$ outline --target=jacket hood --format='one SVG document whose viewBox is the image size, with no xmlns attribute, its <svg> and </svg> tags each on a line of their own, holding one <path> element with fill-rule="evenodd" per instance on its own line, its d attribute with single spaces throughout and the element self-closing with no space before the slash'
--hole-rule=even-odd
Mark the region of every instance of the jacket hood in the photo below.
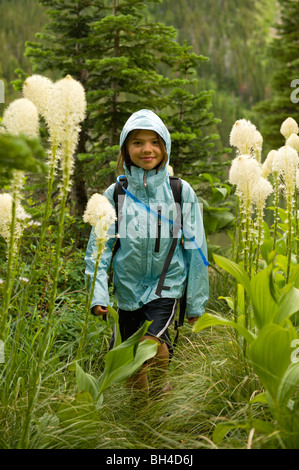
<svg viewBox="0 0 299 470">
<path fill-rule="evenodd" d="M 170 157 L 171 147 L 171 138 L 168 130 L 159 116 L 152 111 L 147 109 L 143 109 L 132 114 L 125 124 L 121 133 L 120 138 L 120 147 L 121 147 L 130 131 L 137 129 L 147 130 L 151 130 L 157 132 L 165 142 L 167 154 L 168 154 L 168 162 Z"/>
</svg>

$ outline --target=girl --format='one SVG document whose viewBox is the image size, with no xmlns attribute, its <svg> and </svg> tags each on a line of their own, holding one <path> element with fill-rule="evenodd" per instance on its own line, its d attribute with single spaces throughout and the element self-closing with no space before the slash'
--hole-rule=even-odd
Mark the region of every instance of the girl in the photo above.
<svg viewBox="0 0 299 470">
<path fill-rule="evenodd" d="M 184 231 L 184 240 L 180 229 L 176 236 L 175 225 L 168 220 L 176 220 L 177 210 L 169 180 L 168 166 L 171 147 L 170 134 L 161 119 L 150 110 L 140 110 L 132 115 L 125 124 L 120 137 L 120 152 L 117 166 L 123 167 L 128 184 L 122 207 L 122 215 L 118 229 L 120 245 L 113 259 L 114 286 L 118 305 L 119 325 L 123 342 L 139 329 L 145 320 L 153 321 L 143 339 L 150 338 L 158 343 L 157 355 L 152 360 L 147 362 L 130 381 L 133 389 L 149 391 L 148 372 L 148 365 L 156 366 L 152 369 L 159 372 L 159 382 L 158 386 L 161 390 L 169 362 L 169 352 L 172 346 L 168 334 L 168 327 L 172 322 L 180 299 L 187 283 L 187 314 L 188 322 L 193 322 L 204 313 L 208 297 L 208 269 L 204 262 L 207 255 L 206 244 L 202 219 L 195 193 L 188 183 L 182 179 L 181 205 L 183 213 L 183 223 L 191 233 L 189 238 Z M 109 301 L 107 273 L 112 259 L 113 248 L 116 238 L 114 234 L 108 241 L 99 265 L 91 307 L 94 314 L 100 316 L 106 314 Z M 91 233 L 86 253 L 86 275 L 93 277 L 95 259 L 91 256 L 94 250 L 94 239 Z M 178 239 L 162 287 L 159 283 L 164 263 L 175 235 Z M 114 183 L 103 193 L 114 206 Z M 190 239 L 191 235 L 195 238 L 195 243 Z"/>
</svg>

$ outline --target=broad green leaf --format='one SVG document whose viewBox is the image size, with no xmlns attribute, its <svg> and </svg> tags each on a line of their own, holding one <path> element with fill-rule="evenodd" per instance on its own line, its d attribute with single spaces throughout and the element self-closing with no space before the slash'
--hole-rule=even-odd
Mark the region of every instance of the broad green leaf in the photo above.
<svg viewBox="0 0 299 470">
<path fill-rule="evenodd" d="M 99 393 L 101 393 L 109 386 L 113 383 L 119 382 L 136 372 L 143 362 L 154 356 L 157 350 L 157 343 L 150 340 L 143 341 L 140 343 L 141 338 L 144 336 L 151 322 L 146 321 L 140 329 L 132 336 L 108 352 L 105 357 L 105 368 L 99 382 Z"/>
<path fill-rule="evenodd" d="M 92 376 L 84 371 L 81 367 L 77 361 L 76 366 L 76 379 L 77 385 L 79 392 L 81 392 L 85 391 L 90 393 L 94 400 L 97 398 L 99 385 L 98 381 Z"/>
<path fill-rule="evenodd" d="M 222 229 L 232 222 L 234 219 L 234 215 L 230 212 L 226 211 L 222 211 L 216 212 L 214 211 L 209 213 L 205 212 L 204 215 L 204 223 L 207 228 L 209 232 L 213 232 Z"/>
<path fill-rule="evenodd" d="M 213 314 L 206 313 L 200 317 L 195 323 L 193 327 L 193 332 L 198 332 L 209 327 L 218 325 L 222 325 L 231 327 L 237 330 L 245 339 L 249 344 L 255 339 L 255 335 L 240 324 L 235 322 Z"/>
<path fill-rule="evenodd" d="M 78 429 L 82 434 L 87 435 L 96 432 L 98 425 L 98 421 L 99 419 L 97 410 L 93 398 L 89 392 L 85 391 L 77 394 L 74 400 L 67 402 L 67 401 L 58 406 L 57 413 L 59 420 L 63 427 L 67 427 L 71 426 L 73 430 Z"/>
<path fill-rule="evenodd" d="M 289 282 L 294 284 L 294 287 L 299 288 L 299 264 L 296 265 L 291 267 L 290 277 L 289 278 Z"/>
<path fill-rule="evenodd" d="M 111 378 L 113 378 L 113 383 L 120 382 L 124 381 L 131 376 L 140 369 L 144 362 L 153 357 L 157 353 L 157 349 L 158 345 L 156 341 L 147 339 L 139 343 L 136 353 L 132 362 L 124 366 L 119 368 L 113 375 L 111 373 Z"/>
<path fill-rule="evenodd" d="M 234 308 L 234 301 L 232 297 L 227 297 L 219 296 L 218 299 L 225 300 L 228 306 L 232 309 Z"/>
<path fill-rule="evenodd" d="M 224 199 L 227 197 L 228 192 L 226 188 L 224 187 L 212 187 L 212 193 L 213 195 L 211 199 L 211 204 L 215 204 L 214 203 Z"/>
<path fill-rule="evenodd" d="M 257 432 L 260 432 L 264 434 L 268 435 L 272 433 L 276 430 L 275 426 L 270 422 L 264 421 L 260 419 L 254 419 L 250 424 L 250 428 L 254 428 Z"/>
<path fill-rule="evenodd" d="M 284 272 L 285 274 L 287 271 L 288 260 L 286 256 L 279 254 L 276 257 L 276 265 L 281 268 Z"/>
<path fill-rule="evenodd" d="M 293 338 L 293 333 L 279 325 L 270 323 L 261 329 L 257 338 L 250 344 L 250 352 L 253 366 L 263 385 L 268 391 L 275 403 L 276 401 L 279 387 L 282 379 L 290 363 L 291 351 L 291 342 Z"/>
<path fill-rule="evenodd" d="M 115 323 L 116 332 L 114 341 L 114 345 L 115 347 L 119 345 L 122 341 L 120 332 L 119 327 L 118 318 L 119 320 L 118 314 L 109 304 L 108 307 L 108 311 L 111 315 L 112 316 Z"/>
<path fill-rule="evenodd" d="M 258 403 L 268 404 L 267 403 L 267 394 L 264 392 L 261 393 L 255 396 L 250 401 L 251 404 Z"/>
<path fill-rule="evenodd" d="M 273 253 L 272 249 L 273 245 L 273 240 L 271 239 L 265 239 L 260 249 L 261 251 L 261 253 L 265 261 L 269 262 L 270 258 L 269 254 Z"/>
<path fill-rule="evenodd" d="M 284 292 L 279 300 L 279 310 L 276 314 L 274 322 L 281 324 L 284 319 L 289 317 L 298 311 L 299 311 L 299 289 L 291 285 L 287 285 Z"/>
<path fill-rule="evenodd" d="M 238 282 L 242 284 L 247 293 L 250 295 L 250 281 L 244 269 L 233 261 L 221 256 L 214 253 L 213 257 L 216 263 L 223 269 L 236 278 Z"/>
<path fill-rule="evenodd" d="M 213 432 L 212 437 L 213 442 L 216 444 L 222 441 L 228 432 L 232 430 L 240 428 L 241 429 L 248 429 L 249 427 L 249 423 L 241 422 L 235 422 L 231 421 L 233 422 L 226 422 L 217 424 Z"/>
<path fill-rule="evenodd" d="M 299 383 L 299 362 L 295 363 L 291 363 L 287 369 L 281 381 L 278 392 L 277 400 L 280 407 L 285 407 L 287 404 L 289 399 Z"/>
<path fill-rule="evenodd" d="M 279 307 L 272 295 L 270 287 L 270 277 L 272 276 L 272 272 L 271 265 L 265 269 L 261 271 L 251 279 L 251 300 L 254 311 L 255 320 L 258 327 L 260 329 L 268 323 L 272 322 L 275 316 L 279 312 Z"/>
</svg>

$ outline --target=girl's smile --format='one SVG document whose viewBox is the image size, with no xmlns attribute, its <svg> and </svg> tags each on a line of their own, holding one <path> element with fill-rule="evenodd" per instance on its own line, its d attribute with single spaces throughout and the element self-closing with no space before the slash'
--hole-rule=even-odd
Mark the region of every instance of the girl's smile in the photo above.
<svg viewBox="0 0 299 470">
<path fill-rule="evenodd" d="M 156 132 L 149 130 L 141 130 L 131 139 L 129 139 L 128 146 L 128 150 L 131 161 L 137 166 L 142 168 L 145 170 L 149 170 L 153 169 L 162 161 L 163 155 Z"/>
</svg>

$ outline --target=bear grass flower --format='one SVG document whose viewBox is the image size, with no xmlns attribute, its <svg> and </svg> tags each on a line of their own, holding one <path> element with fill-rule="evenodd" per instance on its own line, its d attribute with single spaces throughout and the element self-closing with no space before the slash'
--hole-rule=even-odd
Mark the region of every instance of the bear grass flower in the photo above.
<svg viewBox="0 0 299 470">
<path fill-rule="evenodd" d="M 285 145 L 278 150 L 277 154 L 273 160 L 273 171 L 276 173 L 283 184 L 283 195 L 286 201 L 286 210 L 287 214 L 286 227 L 286 239 L 287 257 L 288 261 L 287 266 L 286 281 L 287 283 L 289 279 L 292 249 L 293 225 L 294 218 L 296 227 L 297 225 L 296 219 L 297 217 L 297 211 L 294 211 L 296 203 L 296 177 L 298 169 L 299 159 L 297 151 L 292 147 Z"/>
<path fill-rule="evenodd" d="M 260 166 L 256 159 L 253 158 L 249 155 L 240 155 L 233 160 L 229 173 L 229 181 L 237 187 L 236 191 L 238 195 L 242 200 L 247 201 L 252 201 L 255 183 L 262 176 L 262 171 Z"/>
<path fill-rule="evenodd" d="M 90 224 L 93 228 L 96 239 L 96 245 L 101 255 L 103 249 L 108 237 L 107 233 L 109 228 L 116 219 L 115 209 L 106 197 L 97 193 L 95 193 L 89 200 L 85 211 L 83 215 L 83 221 Z"/>
<path fill-rule="evenodd" d="M 6 132 L 15 136 L 23 134 L 31 138 L 36 138 L 39 134 L 39 120 L 37 108 L 31 101 L 25 98 L 21 98 L 11 102 L 4 112 L 2 123 Z M 11 186 L 12 186 L 12 191 L 16 200 L 20 199 L 20 195 L 24 179 L 24 172 L 20 170 L 14 170 Z"/>
<path fill-rule="evenodd" d="M 273 187 L 271 183 L 266 179 L 264 177 L 260 177 L 255 184 L 254 189 L 253 198 L 253 202 L 256 206 L 259 211 L 263 211 L 264 208 L 266 204 L 266 201 L 269 196 L 273 191 Z"/>
<path fill-rule="evenodd" d="M 297 134 L 293 133 L 287 138 L 286 143 L 286 145 L 291 147 L 295 149 L 298 153 L 299 151 L 299 136 Z"/>
<path fill-rule="evenodd" d="M 5 240 L 8 245 L 10 244 L 11 236 L 12 211 L 13 201 L 12 195 L 8 193 L 0 194 L 0 234 Z M 13 228 L 14 232 L 14 241 L 17 242 L 22 235 L 24 225 L 25 221 L 31 218 L 29 214 L 27 214 L 22 205 L 18 202 L 16 205 L 16 216 L 14 226 Z M 14 250 L 16 248 L 14 245 Z"/>
<path fill-rule="evenodd" d="M 51 135 L 55 137 L 55 141 L 60 146 L 58 153 L 61 164 L 63 181 L 62 185 L 67 192 L 69 190 L 70 182 L 70 178 L 73 172 L 73 168 L 74 164 L 73 157 L 79 138 L 80 128 L 80 124 L 85 118 L 87 105 L 86 100 L 85 91 L 81 83 L 73 79 L 69 74 L 66 77 L 56 82 L 52 88 L 51 99 L 48 103 L 47 120 Z"/>
<path fill-rule="evenodd" d="M 255 125 L 248 120 L 244 119 L 240 119 L 235 122 L 231 130 L 230 135 L 230 145 L 237 148 L 238 154 L 244 154 L 252 156 L 256 158 L 260 161 L 263 140 L 262 136 L 258 130 L 257 130 Z"/>
<path fill-rule="evenodd" d="M 298 153 L 294 148 L 287 145 L 285 145 L 278 150 L 276 155 L 274 156 L 272 165 L 273 171 L 277 173 L 282 179 L 285 185 L 286 191 L 294 192 L 295 184 L 295 177 L 299 162 Z"/>
<path fill-rule="evenodd" d="M 252 244 L 253 237 L 252 232 L 252 219 L 251 215 L 256 182 L 261 178 L 261 167 L 257 160 L 249 155 L 240 155 L 234 159 L 231 166 L 229 174 L 229 179 L 230 183 L 236 185 L 236 193 L 240 200 L 240 212 L 242 217 L 240 223 L 244 226 L 239 230 L 239 234 L 242 234 L 242 242 L 244 258 L 244 266 L 245 270 L 250 269 Z"/>
<path fill-rule="evenodd" d="M 35 74 L 26 79 L 24 83 L 22 92 L 24 97 L 30 100 L 36 107 L 40 115 L 47 121 L 48 114 L 48 105 L 51 99 L 51 95 L 54 83 L 47 77 Z"/>
<path fill-rule="evenodd" d="M 13 101 L 9 105 L 5 110 L 3 115 L 2 124 L 7 132 L 8 133 L 13 135 L 17 135 L 24 134 L 32 138 L 39 136 L 39 121 L 38 112 L 36 106 L 29 100 L 25 98 L 21 98 Z"/>
<path fill-rule="evenodd" d="M 286 141 L 292 134 L 298 134 L 299 130 L 297 122 L 293 119 L 294 118 L 289 117 L 282 123 L 280 130 L 281 134 L 285 137 Z"/>
<path fill-rule="evenodd" d="M 271 150 L 267 155 L 266 159 L 265 160 L 262 165 L 262 175 L 265 179 L 266 178 L 271 174 L 273 169 L 272 167 L 274 158 L 277 153 L 277 150 Z"/>
</svg>

